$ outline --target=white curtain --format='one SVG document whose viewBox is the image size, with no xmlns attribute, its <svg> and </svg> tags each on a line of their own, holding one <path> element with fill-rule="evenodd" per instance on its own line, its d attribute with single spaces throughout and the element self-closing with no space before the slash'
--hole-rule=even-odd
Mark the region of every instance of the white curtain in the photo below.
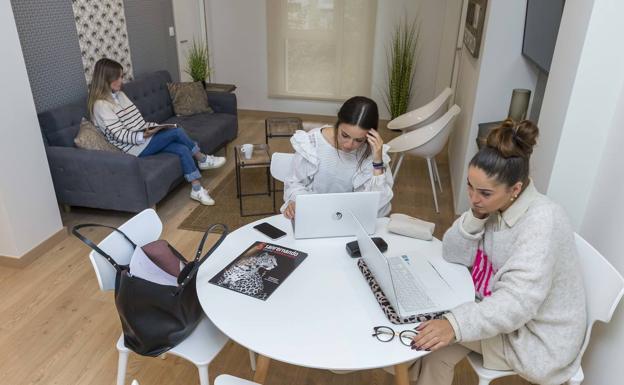
<svg viewBox="0 0 624 385">
<path fill-rule="evenodd" d="M 372 60 L 377 4 L 377 0 L 267 0 L 268 81 L 269 85 L 269 97 L 279 97 L 330 100 L 344 100 L 355 95 L 369 96 L 371 92 Z"/>
</svg>

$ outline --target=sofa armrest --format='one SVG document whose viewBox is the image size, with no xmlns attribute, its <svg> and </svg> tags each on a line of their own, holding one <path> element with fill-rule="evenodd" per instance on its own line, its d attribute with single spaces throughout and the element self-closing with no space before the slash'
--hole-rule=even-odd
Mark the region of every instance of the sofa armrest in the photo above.
<svg viewBox="0 0 624 385">
<path fill-rule="evenodd" d="M 237 102 L 236 95 L 233 93 L 219 92 L 207 91 L 208 100 L 211 107 L 215 112 L 220 113 L 226 113 L 234 115 L 237 115 Z"/>
<path fill-rule="evenodd" d="M 48 146 L 46 150 L 56 194 L 59 202 L 71 205 L 133 211 L 140 207 L 148 207 L 147 203 L 145 182 L 140 170 L 138 159 L 134 156 L 119 152 L 115 152 L 79 149 L 74 147 Z"/>
</svg>

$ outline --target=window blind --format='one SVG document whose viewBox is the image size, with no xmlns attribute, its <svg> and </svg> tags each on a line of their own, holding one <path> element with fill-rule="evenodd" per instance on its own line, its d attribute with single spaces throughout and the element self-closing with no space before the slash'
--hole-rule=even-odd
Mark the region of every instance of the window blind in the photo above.
<svg viewBox="0 0 624 385">
<path fill-rule="evenodd" d="M 268 81 L 270 97 L 277 97 L 331 100 L 344 100 L 355 95 L 369 96 L 371 92 L 372 54 L 373 50 L 377 0 L 267 0 Z"/>
</svg>

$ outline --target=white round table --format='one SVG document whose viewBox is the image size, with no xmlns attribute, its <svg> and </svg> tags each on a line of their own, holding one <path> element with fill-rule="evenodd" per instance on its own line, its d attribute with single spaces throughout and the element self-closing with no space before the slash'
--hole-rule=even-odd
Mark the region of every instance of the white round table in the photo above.
<svg viewBox="0 0 624 385">
<path fill-rule="evenodd" d="M 260 355 L 255 378 L 257 382 L 264 382 L 269 362 L 268 358 L 304 367 L 340 370 L 357 370 L 395 366 L 397 384 L 408 384 L 406 363 L 427 354 L 412 350 L 396 338 L 385 344 L 372 336 L 374 326 L 386 325 L 398 332 L 412 328 L 414 324 L 394 325 L 386 318 L 356 264 L 357 260 L 348 256 L 344 245 L 356 237 L 347 237 L 298 240 L 294 239 L 290 222 L 281 215 L 275 215 L 252 223 L 233 231 L 201 267 L 197 276 L 197 293 L 205 313 L 218 328 L 231 339 Z M 220 287 L 207 282 L 255 241 L 265 241 L 309 253 L 307 257 L 274 292 L 266 301 L 261 300 Z M 386 232 L 387 218 L 379 218 L 376 235 L 384 238 L 389 246 L 387 254 L 414 251 L 441 259 L 442 245 L 439 240 L 423 241 Z M 462 266 L 440 262 L 451 271 L 451 275 L 465 290 L 468 299 L 474 298 L 473 284 L 467 269 Z M 287 232 L 287 236 L 274 241 L 251 227 L 263 220 Z"/>
</svg>

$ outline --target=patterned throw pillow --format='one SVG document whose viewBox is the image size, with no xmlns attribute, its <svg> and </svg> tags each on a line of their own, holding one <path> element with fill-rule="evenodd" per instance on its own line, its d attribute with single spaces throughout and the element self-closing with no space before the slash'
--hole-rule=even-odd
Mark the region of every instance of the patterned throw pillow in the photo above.
<svg viewBox="0 0 624 385">
<path fill-rule="evenodd" d="M 186 116 L 201 113 L 212 113 L 213 111 L 209 105 L 207 95 L 201 82 L 183 82 L 181 83 L 167 83 L 167 85 L 172 102 L 174 111 L 177 116 Z"/>
<path fill-rule="evenodd" d="M 81 121 L 79 130 L 74 140 L 76 147 L 84 149 L 97 150 L 116 152 L 121 151 L 108 142 L 104 136 L 97 127 L 94 126 L 92 122 L 83 117 Z"/>
</svg>

